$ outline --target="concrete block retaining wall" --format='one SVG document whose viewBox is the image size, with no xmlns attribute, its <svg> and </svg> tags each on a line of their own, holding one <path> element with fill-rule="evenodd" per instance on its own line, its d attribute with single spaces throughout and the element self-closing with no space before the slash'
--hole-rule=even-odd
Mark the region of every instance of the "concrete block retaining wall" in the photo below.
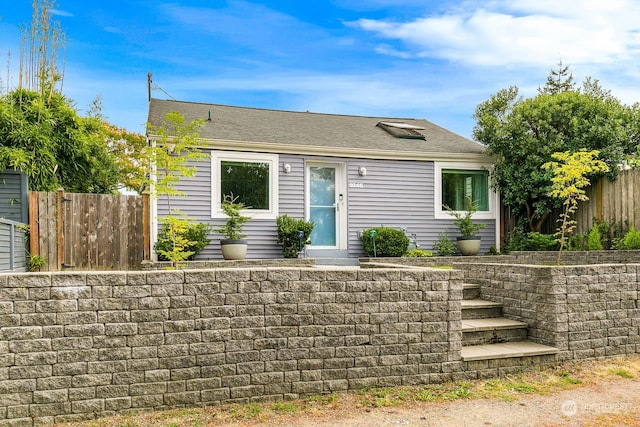
<svg viewBox="0 0 640 427">
<path fill-rule="evenodd" d="M 105 273 L 64 273 L 0 275 L 0 425 L 24 426 L 89 419 L 113 414 L 222 403 L 289 399 L 311 394 L 383 386 L 444 382 L 462 371 L 460 302 L 462 297 L 462 272 L 427 270 L 340 270 L 305 268 L 258 268 Z"/>
<path fill-rule="evenodd" d="M 481 298 L 501 303 L 505 317 L 528 323 L 530 340 L 556 347 L 561 350 L 559 360 L 576 360 L 640 353 L 640 303 L 638 299 L 640 288 L 638 281 L 640 264 L 612 264 L 569 266 L 550 266 L 456 263 L 453 268 L 465 271 L 465 281 L 481 284 Z"/>
<path fill-rule="evenodd" d="M 77 421 L 115 414 L 224 403 L 290 399 L 312 394 L 370 387 L 438 383 L 450 380 L 483 378 L 516 371 L 526 364 L 554 364 L 559 361 L 635 353 L 640 349 L 637 265 L 615 265 L 560 267 L 459 263 L 456 270 L 424 269 L 335 269 L 263 267 L 173 271 L 12 274 L 0 275 L 0 426 L 28 426 L 67 421 Z M 561 355 L 462 362 L 461 306 L 463 281 L 471 279 L 482 284 L 483 297 L 504 303 L 507 316 L 528 322 L 532 340 L 561 348 Z"/>
</svg>

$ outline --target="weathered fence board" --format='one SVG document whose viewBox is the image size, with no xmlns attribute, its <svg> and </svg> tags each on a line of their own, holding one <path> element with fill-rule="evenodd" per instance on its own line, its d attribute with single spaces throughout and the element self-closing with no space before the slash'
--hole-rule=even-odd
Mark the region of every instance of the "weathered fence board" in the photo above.
<svg viewBox="0 0 640 427">
<path fill-rule="evenodd" d="M 46 258 L 47 262 L 40 270 L 45 271 L 54 271 L 63 269 L 86 270 L 116 270 L 139 269 L 142 261 L 149 258 L 148 220 L 144 215 L 148 210 L 148 198 L 144 196 L 85 194 L 65 193 L 61 191 L 57 193 L 31 192 L 30 197 L 32 210 L 30 216 L 32 238 L 38 245 L 31 245 L 31 252 Z"/>
<path fill-rule="evenodd" d="M 580 202 L 579 207 L 575 215 L 577 233 L 588 233 L 592 226 L 594 218 L 611 223 L 623 223 L 628 220 L 629 225 L 633 225 L 640 231 L 640 170 L 621 170 L 615 182 L 603 177 L 597 183 L 587 188 L 586 193 L 589 198 L 588 202 Z M 509 232 L 516 226 L 516 220 L 506 206 L 502 208 L 502 235 L 503 239 L 507 237 Z M 552 213 L 541 232 L 551 234 L 555 232 L 558 225 L 556 220 L 562 212 L 559 210 Z"/>
</svg>

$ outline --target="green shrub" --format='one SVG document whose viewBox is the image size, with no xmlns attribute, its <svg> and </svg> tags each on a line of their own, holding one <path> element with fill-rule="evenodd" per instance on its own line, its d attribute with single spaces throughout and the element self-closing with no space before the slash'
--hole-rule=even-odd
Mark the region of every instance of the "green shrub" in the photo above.
<svg viewBox="0 0 640 427">
<path fill-rule="evenodd" d="M 361 239 L 363 250 L 370 256 L 374 256 L 374 242 L 371 236 L 371 230 L 375 230 L 375 256 L 386 257 L 401 257 L 407 250 L 409 243 L 409 239 L 402 230 L 383 226 L 379 227 L 367 229 L 362 232 Z"/>
<path fill-rule="evenodd" d="M 590 251 L 603 250 L 604 248 L 602 241 L 602 237 L 599 229 L 595 224 L 591 229 L 587 236 L 587 249 Z"/>
<path fill-rule="evenodd" d="M 537 232 L 530 232 L 527 236 L 527 250 L 534 251 L 548 251 L 552 250 L 557 249 L 558 242 L 557 238 L 549 234 L 545 234 Z"/>
<path fill-rule="evenodd" d="M 630 250 L 635 250 L 640 249 L 640 233 L 636 231 L 635 226 L 632 225 L 622 241 L 621 242 L 622 247 L 619 249 Z"/>
<path fill-rule="evenodd" d="M 439 256 L 448 256 L 454 254 L 456 251 L 456 247 L 454 243 L 450 240 L 446 231 L 439 233 L 439 237 L 437 241 L 433 244 L 433 250 L 436 251 Z"/>
<path fill-rule="evenodd" d="M 300 240 L 298 235 L 298 231 L 303 231 L 303 236 L 302 241 L 303 247 L 310 243 L 310 236 L 316 222 L 310 222 L 303 219 L 295 219 L 285 214 L 276 218 L 277 236 L 277 243 L 282 245 L 283 255 L 286 258 L 297 258 L 300 247 Z"/>
<path fill-rule="evenodd" d="M 433 255 L 432 251 L 416 248 L 415 249 L 411 249 L 406 252 L 403 256 L 404 257 L 432 257 Z"/>
<path fill-rule="evenodd" d="M 584 251 L 588 249 L 587 235 L 583 234 L 576 233 L 570 236 L 569 236 L 567 240 L 566 247 L 568 251 Z"/>
<path fill-rule="evenodd" d="M 208 235 L 212 232 L 212 228 L 209 224 L 201 223 L 189 223 L 184 219 L 165 220 L 158 235 L 158 240 L 154 246 L 156 252 L 159 260 L 163 261 L 188 260 L 193 260 L 210 242 Z"/>
<path fill-rule="evenodd" d="M 523 251 L 527 250 L 527 238 L 526 234 L 521 226 L 517 226 L 512 230 L 508 233 L 507 240 L 504 246 L 504 252 L 508 253 L 512 251 Z"/>
<path fill-rule="evenodd" d="M 490 255 L 494 256 L 496 255 L 500 255 L 500 253 L 496 246 L 495 245 L 491 245 L 486 255 Z"/>
</svg>

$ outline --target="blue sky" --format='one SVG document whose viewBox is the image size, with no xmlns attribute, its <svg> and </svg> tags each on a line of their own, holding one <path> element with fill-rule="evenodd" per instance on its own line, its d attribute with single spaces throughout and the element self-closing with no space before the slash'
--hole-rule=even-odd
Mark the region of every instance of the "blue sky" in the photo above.
<svg viewBox="0 0 640 427">
<path fill-rule="evenodd" d="M 103 113 L 109 121 L 130 131 L 143 132 L 147 114 L 147 72 L 153 73 L 153 97 L 242 106 L 342 114 L 424 118 L 467 137 L 471 137 L 474 107 L 502 88 L 517 85 L 524 96 L 532 96 L 560 60 L 570 68 L 578 82 L 590 75 L 628 105 L 640 100 L 640 2 L 636 0 L 522 0 L 493 1 L 367 0 L 300 1 L 112 0 L 102 2 L 70 0 L 57 0 L 54 14 L 67 37 L 63 91 L 84 112 L 98 94 L 102 97 Z M 31 0 L 0 0 L 0 83 L 3 92 L 17 81 L 17 66 L 20 49 L 20 24 L 28 25 L 31 17 Z"/>
</svg>

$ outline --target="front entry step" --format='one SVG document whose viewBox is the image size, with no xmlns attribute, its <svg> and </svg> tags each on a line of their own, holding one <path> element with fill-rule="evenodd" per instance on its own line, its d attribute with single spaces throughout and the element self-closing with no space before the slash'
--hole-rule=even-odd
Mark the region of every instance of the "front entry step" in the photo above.
<svg viewBox="0 0 640 427">
<path fill-rule="evenodd" d="M 462 361 L 470 361 L 496 359 L 550 355 L 560 353 L 557 348 L 535 343 L 530 341 L 520 341 L 518 342 L 509 342 L 505 343 L 464 346 L 461 351 Z"/>
<path fill-rule="evenodd" d="M 464 299 L 461 301 L 462 317 L 464 319 L 495 318 L 502 316 L 502 304 L 480 299 Z"/>
<path fill-rule="evenodd" d="M 523 341 L 527 339 L 527 324 L 525 323 L 501 317 L 495 318 L 467 319 L 462 319 L 463 346 L 500 343 L 515 341 Z"/>
</svg>

